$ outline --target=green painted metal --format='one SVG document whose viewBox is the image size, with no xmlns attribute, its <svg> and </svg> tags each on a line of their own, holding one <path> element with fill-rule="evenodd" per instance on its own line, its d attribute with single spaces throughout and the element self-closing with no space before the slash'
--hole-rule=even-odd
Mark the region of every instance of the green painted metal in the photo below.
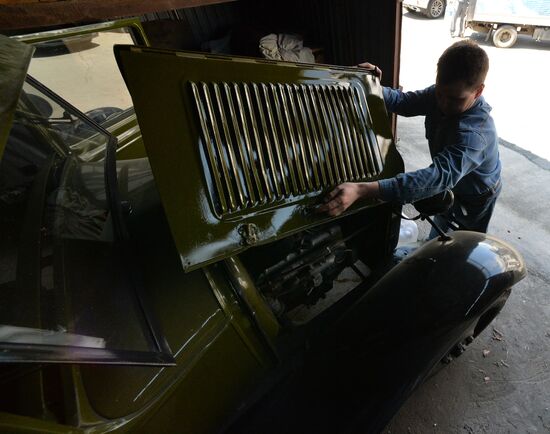
<svg viewBox="0 0 550 434">
<path fill-rule="evenodd" d="M 0 34 L 0 95 L 3 95 L 0 99 L 0 159 L 2 158 L 4 147 L 12 125 L 13 117 L 26 74 L 34 49 L 24 44 L 20 43 Z"/>
<path fill-rule="evenodd" d="M 47 433 L 52 434 L 81 434 L 85 432 L 84 430 L 74 427 L 63 425 L 28 417 L 15 415 L 7 413 L 0 412 L 0 432 L 17 434 L 18 433 L 26 433 L 30 434 L 34 433 L 39 434 Z"/>
<path fill-rule="evenodd" d="M 273 367 L 272 349 L 262 341 L 260 333 L 242 307 L 229 283 L 227 271 L 219 264 L 189 273 L 183 272 L 168 229 L 160 213 L 151 213 L 151 197 L 156 198 L 154 179 L 129 196 L 134 208 L 129 221 L 130 233 L 135 234 L 135 240 L 150 305 L 155 311 L 165 338 L 174 355 L 176 366 L 168 368 L 105 366 L 82 366 L 76 369 L 72 385 L 79 395 L 78 401 L 87 422 L 102 427 L 101 418 L 106 418 L 113 423 L 131 422 L 142 423 L 144 418 L 153 414 L 162 401 L 174 393 L 188 395 L 182 397 L 181 423 L 185 425 L 196 418 L 190 415 L 210 413 L 206 406 L 210 402 L 231 414 L 230 407 L 237 404 L 227 394 L 244 393 L 240 386 L 226 393 L 206 391 L 212 374 L 207 367 L 201 367 L 218 352 L 231 355 L 231 363 L 216 364 L 216 374 L 246 385 Z M 144 233 L 143 228 L 156 228 Z M 213 413 L 213 418 L 222 417 Z M 243 372 L 241 366 L 248 367 Z"/>
<path fill-rule="evenodd" d="M 156 227 L 156 231 L 137 240 L 137 248 L 145 253 L 143 271 L 151 302 L 159 316 L 165 336 L 174 353 L 177 365 L 169 368 L 87 365 L 62 367 L 64 398 L 64 412 L 70 416 L 63 427 L 42 421 L 42 414 L 36 411 L 35 419 L 7 415 L 6 420 L 0 413 L 0 427 L 15 428 L 22 432 L 80 432 L 76 427 L 99 433 L 110 432 L 134 432 L 137 428 L 141 432 L 170 432 L 177 426 L 182 432 L 209 433 L 224 425 L 230 416 L 238 412 L 242 403 L 251 398 L 253 390 L 276 365 L 271 345 L 266 343 L 235 293 L 230 276 L 231 271 L 221 263 L 185 274 L 180 265 L 168 231 L 162 229 L 162 222 L 147 213 L 147 205 L 143 210 L 138 202 L 132 217 L 132 224 L 139 228 Z M 251 281 L 243 281 L 248 298 L 253 299 L 255 290 Z M 45 390 L 62 387 L 61 383 L 37 384 Z M 271 324 L 267 332 L 271 339 L 279 332 L 276 324 Z M 251 302 L 259 319 L 264 316 L 256 300 Z M 233 271 L 240 279 L 240 264 L 235 261 Z M 21 391 L 29 391 L 28 382 L 19 381 Z"/>
<path fill-rule="evenodd" d="M 268 339 L 269 343 L 273 344 L 275 339 L 279 333 L 281 328 L 279 323 L 272 311 L 261 296 L 246 268 L 237 255 L 229 258 L 225 262 L 226 266 L 234 286 L 237 286 L 236 291 L 244 298 L 243 302 L 250 308 L 251 317 L 256 319 L 258 323 L 258 329 L 264 331 Z"/>
<path fill-rule="evenodd" d="M 129 116 L 122 119 L 115 124 L 106 128 L 108 132 L 117 138 L 117 160 L 126 160 L 147 157 L 146 151 L 143 142 L 140 129 L 135 114 Z"/>
<path fill-rule="evenodd" d="M 133 35 L 137 40 L 136 42 L 141 45 L 149 45 L 149 41 L 138 17 L 93 24 L 83 26 L 61 29 L 29 34 L 12 36 L 12 39 L 22 42 L 31 43 L 31 44 L 56 40 L 69 37 L 85 35 L 97 32 L 113 30 L 126 27 L 130 28 L 134 31 Z"/>
<path fill-rule="evenodd" d="M 165 426 L 168 430 L 178 425 L 186 432 L 207 433 L 223 424 L 224 418 L 237 411 L 241 402 L 249 396 L 252 389 L 274 366 L 271 351 L 259 338 L 258 333 L 236 299 L 223 267 L 215 265 L 185 275 L 179 266 L 164 268 L 168 275 L 158 281 L 152 301 L 159 311 L 166 336 L 175 354 L 177 366 L 172 368 L 97 366 L 72 367 L 71 385 L 79 411 L 75 424 L 93 427 L 94 432 L 131 432 L 138 426 L 145 432 L 153 427 Z M 152 249 L 151 256 L 160 255 L 159 260 L 153 260 L 145 266 L 152 269 L 169 258 L 171 251 Z M 167 419 L 162 416 L 163 412 L 172 412 Z M 178 405 L 179 411 L 173 411 L 173 405 Z"/>
<path fill-rule="evenodd" d="M 252 324 L 253 316 L 243 315 L 246 310 L 246 306 L 241 302 L 235 303 L 234 293 L 228 283 L 227 274 L 220 271 L 218 264 L 205 267 L 204 272 L 215 295 L 219 303 L 227 318 L 231 318 L 231 324 L 247 347 L 250 353 L 254 355 L 260 365 L 265 367 L 272 366 L 275 359 L 268 351 L 268 345 L 274 343 L 271 338 L 267 343 L 263 343 L 257 338 L 262 329 L 260 324 Z M 271 336 L 274 340 L 279 329 L 277 321 L 275 324 L 266 321 L 265 325 L 271 326 L 269 330 Z M 255 330 L 255 334 L 250 334 L 252 326 Z M 257 294 L 255 287 L 252 290 Z M 239 280 L 242 275 L 238 275 Z"/>
<path fill-rule="evenodd" d="M 311 211 L 333 185 L 344 180 L 376 179 L 390 177 L 403 170 L 403 162 L 395 149 L 379 83 L 372 75 L 358 69 L 307 65 L 126 46 L 117 46 L 115 52 L 135 105 L 146 148 L 184 269 L 189 271 L 241 252 L 251 245 L 243 234 L 253 224 L 256 232 L 252 244 L 266 243 L 328 221 L 329 217 Z M 318 180 L 311 168 L 313 147 L 299 141 L 306 130 L 300 123 L 298 98 L 305 106 L 306 96 L 312 107 L 317 100 L 323 120 L 310 126 L 325 130 L 324 141 L 319 140 L 332 155 L 323 166 L 326 170 L 340 170 L 335 182 L 316 187 Z M 277 200 L 268 200 L 267 189 L 250 187 L 260 178 L 261 160 L 250 156 L 248 139 L 265 136 L 269 132 L 270 137 L 254 149 L 280 176 L 272 189 L 278 191 Z M 250 117 L 248 138 L 243 134 L 244 124 L 239 122 L 240 128 L 232 127 L 247 108 L 248 98 L 258 93 L 254 108 L 265 107 L 264 115 Z M 363 152 L 371 171 L 370 176 L 362 178 L 359 160 Z M 377 203 L 372 201 L 359 204 L 348 212 L 354 212 Z M 345 88 L 351 97 L 343 98 L 339 88 Z M 305 90 L 297 97 L 295 86 Z M 362 139 L 354 140 L 359 130 Z M 235 84 L 242 90 L 235 93 Z M 348 122 L 357 127 L 351 130 Z M 236 107 L 239 98 L 242 106 Z"/>
</svg>

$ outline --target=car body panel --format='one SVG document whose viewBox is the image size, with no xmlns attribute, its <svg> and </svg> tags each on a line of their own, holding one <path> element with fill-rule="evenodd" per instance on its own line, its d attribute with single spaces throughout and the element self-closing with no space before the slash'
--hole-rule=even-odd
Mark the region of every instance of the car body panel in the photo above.
<svg viewBox="0 0 550 434">
<path fill-rule="evenodd" d="M 456 343 L 467 345 L 502 309 L 513 285 L 525 277 L 526 270 L 522 257 L 513 247 L 488 235 L 466 231 L 459 231 L 451 234 L 449 239 L 434 239 L 419 248 L 388 272 L 365 294 L 348 307 L 345 316 L 321 329 L 317 339 L 310 342 L 312 349 L 307 366 L 295 373 L 293 380 L 278 388 L 258 406 L 249 419 L 244 419 L 229 434 L 251 434 L 257 432 L 272 434 L 284 432 L 290 425 L 295 432 L 313 432 L 317 433 L 350 432 L 379 433 L 414 390 L 439 366 L 446 366 L 442 361 L 449 352 L 453 358 Z M 300 396 L 300 400 L 287 398 Z"/>
<path fill-rule="evenodd" d="M 209 432 L 223 419 L 236 411 L 234 407 L 248 396 L 253 385 L 262 379 L 277 364 L 277 355 L 271 347 L 279 331 L 272 324 L 270 337 L 268 342 L 234 291 L 227 266 L 223 262 L 184 274 L 165 218 L 160 209 L 160 201 L 148 161 L 133 159 L 118 163 L 118 170 L 127 174 L 119 178 L 124 196 L 132 205 L 132 213 L 129 220 L 129 230 L 136 242 L 134 248 L 142 270 L 148 300 L 158 316 L 164 336 L 175 357 L 176 365 L 173 369 L 141 367 L 82 366 L 77 368 L 76 386 L 81 389 L 90 412 L 111 420 L 124 420 L 130 423 L 143 423 L 165 399 L 179 404 L 183 410 L 179 423 L 191 432 Z M 170 421 L 157 420 L 154 424 L 174 424 L 174 417 Z M 143 233 L 143 227 L 155 227 L 155 232 Z M 103 429 L 96 419 L 97 430 Z M 209 370 L 214 366 L 218 366 L 214 373 Z M 205 420 L 205 412 L 211 416 Z"/>
<path fill-rule="evenodd" d="M 123 19 L 114 21 L 110 21 L 75 27 L 62 28 L 62 29 L 46 31 L 21 35 L 12 36 L 12 39 L 33 44 L 57 40 L 74 36 L 81 36 L 88 35 L 103 31 L 118 29 L 124 27 L 131 27 L 136 29 L 139 39 L 137 42 L 141 45 L 150 45 L 139 19 L 133 18 Z"/>
<path fill-rule="evenodd" d="M 162 312 L 162 325 L 169 343 L 174 351 L 177 367 L 168 369 L 152 369 L 148 367 L 95 367 L 82 366 L 75 369 L 75 387 L 81 391 L 81 405 L 85 405 L 89 413 L 96 415 L 94 423 L 96 432 L 107 431 L 113 423 L 118 423 L 123 431 L 134 425 L 149 421 L 139 429 L 148 432 L 147 426 L 154 427 L 156 432 L 169 432 L 171 427 L 177 425 L 187 432 L 207 433 L 224 424 L 250 396 L 255 387 L 276 364 L 276 359 L 270 347 L 263 344 L 257 331 L 238 303 L 221 264 L 211 266 L 207 269 L 184 274 L 177 261 L 177 256 L 172 254 L 151 262 L 147 267 L 155 267 L 174 275 L 163 282 L 157 282 L 152 300 L 158 312 Z M 110 420 L 108 424 L 102 423 L 98 416 Z M 162 417 L 165 412 L 172 413 L 169 418 Z M 175 296 L 173 291 L 181 292 L 181 296 Z M 165 262 L 172 262 L 168 268 Z"/>
<path fill-rule="evenodd" d="M 14 113 L 21 90 L 34 49 L 25 44 L 19 43 L 0 34 L 0 58 L 2 61 L 0 64 L 0 93 L 2 97 L 0 104 L 0 160 L 2 157 L 5 144 L 11 128 Z"/>
<path fill-rule="evenodd" d="M 503 307 L 511 288 L 526 276 L 526 267 L 520 254 L 510 245 L 489 235 L 466 231 L 458 231 L 451 234 L 449 239 L 434 239 L 425 244 L 388 273 L 359 301 L 340 324 L 332 330 L 334 345 L 328 359 L 333 360 L 333 354 L 344 355 L 347 351 L 354 367 L 374 374 L 353 377 L 351 365 L 348 372 L 335 369 L 353 383 L 342 386 L 351 392 L 350 407 L 364 408 L 355 421 L 366 432 L 379 432 L 410 394 L 448 354 L 456 343 L 478 335 Z M 390 317 L 386 314 L 390 309 L 395 314 Z"/>
<path fill-rule="evenodd" d="M 147 150 L 184 268 L 190 270 L 243 251 L 252 245 L 263 244 L 326 221 L 331 218 L 311 211 L 324 194 L 339 182 L 349 180 L 364 181 L 393 176 L 402 170 L 402 161 L 395 149 L 378 79 L 362 70 L 263 61 L 132 47 L 119 46 L 115 49 L 119 65 L 132 95 Z M 363 117 L 351 132 L 341 124 L 342 144 L 327 143 L 335 159 L 333 166 L 341 165 L 339 178 L 320 180 L 322 167 L 307 179 L 309 170 L 302 167 L 318 167 L 317 163 L 306 163 L 306 146 L 319 146 L 319 140 L 311 140 L 314 122 L 303 119 L 303 124 L 286 124 L 288 131 L 284 131 L 285 117 L 309 101 L 304 96 L 303 103 L 297 95 L 309 88 L 313 94 L 314 85 L 323 92 L 339 87 L 357 95 L 356 107 Z M 262 101 L 261 88 L 266 92 L 273 91 L 271 102 L 277 107 L 278 116 L 273 122 L 285 142 L 271 154 L 270 139 L 264 135 L 273 128 L 263 123 L 262 115 L 241 120 L 233 125 L 216 111 L 227 102 L 226 114 L 235 108 L 252 113 L 263 108 L 251 108 L 252 93 L 258 92 L 257 100 Z M 255 137 L 258 143 L 265 143 L 267 151 L 248 149 L 249 154 L 256 153 L 251 166 L 239 141 L 244 133 L 248 147 Z M 358 164 L 374 165 L 369 175 L 349 164 L 356 164 L 352 152 L 370 152 L 374 152 Z M 345 118 L 353 126 L 352 114 L 344 114 L 344 101 L 339 116 L 326 123 L 338 132 L 338 123 Z M 272 182 L 261 178 L 269 172 L 274 179 L 278 170 L 291 172 Z M 370 144 L 365 144 L 354 135 L 363 129 Z M 303 148 L 302 161 L 297 156 L 295 146 Z M 288 167 L 278 168 L 277 162 L 285 162 Z M 246 91 L 235 91 L 235 86 L 242 86 Z M 344 167 L 352 168 L 346 177 Z M 229 100 L 222 103 L 222 93 Z M 150 86 L 152 76 L 157 85 Z M 372 201 L 362 206 L 371 206 L 376 204 Z M 208 94 L 203 105 L 203 92 Z M 204 90 L 211 85 L 214 91 Z M 291 104 L 294 97 L 300 102 Z M 338 102 L 329 107 L 338 107 Z M 233 127 L 235 136 L 231 139 Z"/>
</svg>

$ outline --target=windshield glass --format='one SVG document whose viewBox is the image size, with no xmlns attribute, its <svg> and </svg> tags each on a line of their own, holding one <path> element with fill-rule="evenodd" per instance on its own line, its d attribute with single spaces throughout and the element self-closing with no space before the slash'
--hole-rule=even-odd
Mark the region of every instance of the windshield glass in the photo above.
<svg viewBox="0 0 550 434">
<path fill-rule="evenodd" d="M 70 153 L 82 160 L 89 161 L 103 155 L 109 138 L 106 134 L 101 133 L 89 123 L 77 116 L 69 110 L 58 103 L 49 90 L 44 88 L 33 80 L 34 85 L 25 82 L 18 107 L 15 125 L 15 130 L 25 128 L 40 132 L 46 135 L 47 139 L 61 154 Z"/>
<path fill-rule="evenodd" d="M 106 176 L 105 161 L 87 161 L 81 158 L 113 144 L 113 139 L 33 79 L 28 78 L 18 103 L 9 137 L 0 164 L 0 362 L 92 361 L 100 363 L 159 362 L 158 350 L 137 290 L 139 283 L 132 268 L 131 254 L 123 241 L 116 238 L 114 227 L 121 224 L 112 198 L 117 196 L 116 173 Z"/>
<path fill-rule="evenodd" d="M 132 101 L 118 68 L 113 53 L 113 45 L 118 44 L 133 44 L 132 35 L 127 27 L 62 38 L 34 44 L 36 50 L 29 68 L 29 74 L 36 78 L 42 83 L 101 125 L 106 126 L 111 121 L 132 110 Z"/>
</svg>

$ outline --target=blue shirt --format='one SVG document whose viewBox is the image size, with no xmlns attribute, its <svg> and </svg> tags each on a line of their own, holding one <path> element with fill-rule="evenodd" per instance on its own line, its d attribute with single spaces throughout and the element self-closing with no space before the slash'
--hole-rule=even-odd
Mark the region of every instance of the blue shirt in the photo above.
<svg viewBox="0 0 550 434">
<path fill-rule="evenodd" d="M 402 116 L 411 116 L 424 115 L 426 134 L 433 163 L 429 167 L 415 171 L 400 174 L 393 178 L 379 180 L 381 200 L 408 203 L 432 196 L 450 187 L 457 196 L 475 196 L 486 192 L 499 182 L 501 170 L 498 147 L 498 137 L 493 119 L 490 115 L 491 108 L 481 95 L 474 103 L 473 106 L 463 113 L 455 116 L 446 116 L 438 109 L 435 96 L 435 85 L 422 90 L 414 92 L 405 92 L 389 88 L 383 88 L 383 94 L 387 110 Z"/>
</svg>

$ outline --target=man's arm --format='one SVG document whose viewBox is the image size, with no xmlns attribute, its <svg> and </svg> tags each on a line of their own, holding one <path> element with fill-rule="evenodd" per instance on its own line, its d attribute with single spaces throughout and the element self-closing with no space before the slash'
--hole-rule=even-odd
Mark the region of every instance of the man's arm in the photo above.
<svg viewBox="0 0 550 434">
<path fill-rule="evenodd" d="M 387 87 L 383 87 L 383 94 L 387 111 L 404 116 L 426 115 L 435 105 L 434 86 L 432 86 L 423 90 L 405 93 L 401 91 Z M 357 66 L 371 71 L 377 77 L 382 81 L 382 70 L 375 65 L 368 62 L 363 62 Z"/>
<path fill-rule="evenodd" d="M 387 202 L 395 201 L 403 203 L 411 203 L 437 194 L 448 188 L 452 188 L 465 176 L 481 164 L 483 157 L 483 151 L 486 145 L 483 139 L 479 134 L 472 132 L 465 132 L 460 135 L 461 139 L 458 144 L 447 146 L 433 158 L 433 162 L 429 167 L 412 172 L 400 174 L 395 177 L 374 182 L 354 183 L 345 183 L 338 186 L 328 194 L 323 205 L 319 208 L 319 212 L 326 212 L 330 215 L 335 216 L 339 215 L 355 202 L 360 199 L 373 198 L 380 199 Z"/>
<path fill-rule="evenodd" d="M 405 92 L 387 87 L 383 87 L 383 93 L 386 109 L 390 112 L 407 117 L 421 115 L 426 115 L 434 109 L 436 103 L 435 100 L 435 87 L 431 86 L 423 90 L 411 92 Z"/>
<path fill-rule="evenodd" d="M 350 206 L 359 199 L 366 198 L 375 198 L 379 196 L 379 187 L 378 182 L 363 182 L 359 183 L 344 183 L 339 185 L 325 197 L 325 203 L 319 207 L 318 212 L 326 212 L 332 216 L 337 216 L 344 212 Z"/>
<path fill-rule="evenodd" d="M 463 134 L 467 139 L 458 144 L 448 146 L 433 157 L 433 162 L 429 167 L 412 172 L 403 173 L 391 178 L 379 181 L 379 198 L 385 201 L 397 201 L 403 204 L 417 201 L 435 195 L 447 189 L 451 189 L 464 177 L 480 165 L 483 161 L 484 139 L 476 133 Z"/>
</svg>

